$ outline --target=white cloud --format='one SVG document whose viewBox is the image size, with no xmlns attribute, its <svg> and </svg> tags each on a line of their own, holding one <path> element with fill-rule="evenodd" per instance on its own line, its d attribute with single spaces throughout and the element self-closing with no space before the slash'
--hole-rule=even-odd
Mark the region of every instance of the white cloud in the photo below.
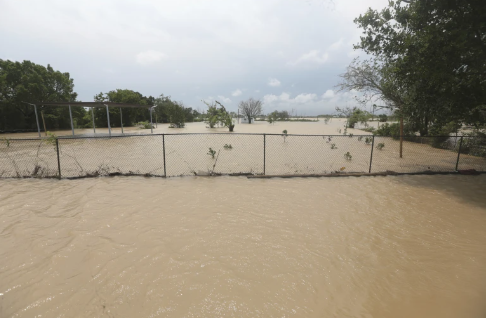
<svg viewBox="0 0 487 318">
<path fill-rule="evenodd" d="M 218 97 L 218 99 L 225 103 L 231 103 L 231 99 L 228 98 L 224 96 L 220 95 L 216 96 Z"/>
<path fill-rule="evenodd" d="M 297 95 L 295 98 L 291 98 L 289 93 L 283 92 L 282 94 L 278 96 L 273 94 L 268 94 L 264 96 L 264 103 L 271 104 L 275 102 L 290 104 L 300 104 L 310 102 L 316 100 L 317 96 L 318 95 L 310 93 L 308 94 L 305 93 Z"/>
<path fill-rule="evenodd" d="M 239 89 L 235 90 L 234 93 L 233 91 L 231 95 L 237 97 L 235 96 L 240 96 L 242 93 L 243 92 Z"/>
<path fill-rule="evenodd" d="M 138 64 L 145 65 L 152 64 L 160 61 L 167 56 L 161 52 L 152 50 L 148 50 L 148 51 L 141 52 L 136 55 L 136 61 Z"/>
<path fill-rule="evenodd" d="M 270 78 L 268 82 L 268 85 L 273 87 L 277 87 L 281 85 L 281 82 L 275 78 Z"/>
<path fill-rule="evenodd" d="M 316 94 L 300 94 L 294 98 L 295 102 L 300 103 L 306 103 L 315 100 L 317 96 Z"/>
<path fill-rule="evenodd" d="M 335 95 L 333 90 L 327 90 L 322 96 L 322 98 L 326 99 L 331 98 L 333 98 Z"/>
<path fill-rule="evenodd" d="M 344 42 L 344 39 L 342 38 L 341 37 L 339 41 L 335 42 L 331 45 L 330 45 L 329 49 L 332 50 L 336 50 L 342 47 Z"/>
<path fill-rule="evenodd" d="M 322 64 L 326 62 L 330 56 L 326 53 L 320 53 L 319 50 L 312 50 L 308 53 L 306 53 L 300 56 L 297 60 L 289 62 L 287 63 L 291 65 L 296 65 L 304 63 Z"/>
</svg>

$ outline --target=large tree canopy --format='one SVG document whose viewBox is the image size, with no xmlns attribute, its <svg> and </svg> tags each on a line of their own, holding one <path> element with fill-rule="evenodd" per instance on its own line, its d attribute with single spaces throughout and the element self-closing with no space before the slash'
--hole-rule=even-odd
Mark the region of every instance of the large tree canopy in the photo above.
<svg viewBox="0 0 487 318">
<path fill-rule="evenodd" d="M 49 65 L 46 67 L 28 61 L 18 62 L 0 59 L 0 130 L 21 129 L 32 129 L 36 128 L 36 122 L 35 118 L 34 107 L 21 102 L 54 102 L 75 101 L 77 96 L 74 90 L 74 85 L 73 80 L 68 73 L 63 73 L 56 71 Z M 65 129 L 70 128 L 69 114 L 67 107 L 44 107 L 43 112 L 47 127 L 53 129 Z M 73 110 L 73 120 L 79 124 L 82 124 L 85 111 L 82 107 L 75 107 Z"/>
<path fill-rule="evenodd" d="M 94 97 L 94 101 L 101 102 L 113 102 L 133 104 L 144 105 L 150 106 L 155 105 L 155 98 L 151 96 L 147 97 L 142 95 L 141 93 L 126 89 L 117 89 L 107 92 L 109 93 L 99 93 Z M 121 115 L 119 108 L 109 108 L 111 126 L 115 127 L 120 126 L 121 121 L 119 116 L 122 116 L 123 126 L 133 126 L 138 122 L 150 120 L 150 114 L 147 108 L 140 109 L 136 108 L 124 108 Z M 107 127 L 107 117 L 106 110 L 100 108 L 95 110 L 95 121 L 96 126 L 103 127 Z M 87 125 L 92 125 L 89 121 Z"/>
<path fill-rule="evenodd" d="M 401 1 L 390 1 L 389 6 L 381 11 L 369 10 L 354 21 L 365 31 L 359 44 L 354 47 L 360 49 L 373 56 L 387 67 L 390 75 L 403 90 L 403 94 L 408 96 L 408 102 L 403 105 L 402 112 L 407 119 L 418 125 L 418 129 L 427 133 L 427 129 L 430 124 L 441 125 L 453 121 L 480 126 L 485 125 L 485 57 L 486 51 L 485 18 L 486 0 L 475 1 L 463 0 L 444 1 L 436 0 L 423 1 L 412 0 L 406 3 Z"/>
</svg>

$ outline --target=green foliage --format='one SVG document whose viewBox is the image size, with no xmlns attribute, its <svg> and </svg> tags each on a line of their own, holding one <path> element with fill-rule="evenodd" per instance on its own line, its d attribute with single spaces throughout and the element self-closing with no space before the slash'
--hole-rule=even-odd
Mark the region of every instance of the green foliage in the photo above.
<svg viewBox="0 0 487 318">
<path fill-rule="evenodd" d="M 468 154 L 474 156 L 482 157 L 486 158 L 486 136 L 485 129 L 477 130 L 464 134 L 464 136 L 461 147 L 460 152 L 464 154 Z M 460 147 L 459 141 L 456 145 L 456 151 L 458 151 Z"/>
<path fill-rule="evenodd" d="M 351 139 L 353 137 L 353 133 L 350 133 L 349 136 Z"/>
<path fill-rule="evenodd" d="M 216 151 L 214 150 L 210 147 L 208 153 L 206 153 L 212 157 L 213 160 L 215 157 Z"/>
<path fill-rule="evenodd" d="M 446 144 L 445 144 L 449 138 L 450 134 L 458 131 L 461 127 L 462 126 L 454 122 L 451 122 L 447 124 L 442 126 L 438 125 L 440 124 L 433 125 L 430 129 L 430 134 L 437 137 L 432 138 L 431 141 L 431 146 L 435 147 L 436 148 L 445 148 Z"/>
<path fill-rule="evenodd" d="M 395 139 L 399 139 L 400 135 L 400 126 L 397 122 L 392 124 L 386 123 L 374 132 L 374 135 L 389 137 L 393 137 Z M 414 132 L 413 132 L 410 127 L 407 123 L 405 124 L 404 125 L 404 136 L 407 137 L 415 136 Z"/>
<path fill-rule="evenodd" d="M 351 156 L 350 152 L 348 152 L 344 154 L 344 158 L 349 161 L 352 160 L 352 154 Z"/>
<path fill-rule="evenodd" d="M 23 129 L 37 129 L 34 107 L 21 102 L 54 102 L 75 101 L 77 96 L 74 90 L 74 83 L 69 73 L 64 73 L 54 70 L 48 63 L 47 67 L 30 62 L 26 60 L 22 62 L 16 62 L 0 59 L 0 130 Z M 58 129 L 66 129 L 70 128 L 70 121 L 68 107 L 58 106 L 60 107 L 38 107 L 39 115 L 39 122 L 42 127 L 42 123 L 40 111 L 44 111 L 45 119 L 47 127 Z M 86 112 L 84 108 L 80 107 L 72 107 L 73 119 L 80 124 L 84 124 L 83 117 Z"/>
<path fill-rule="evenodd" d="M 2 137 L 0 140 L 4 141 L 7 147 L 11 146 L 10 145 L 10 139 L 6 138 L 7 137 Z"/>
<path fill-rule="evenodd" d="M 368 146 L 372 141 L 372 137 L 366 137 L 365 140 L 365 142 Z"/>
<path fill-rule="evenodd" d="M 185 125 L 185 120 L 186 116 L 184 104 L 176 102 L 172 102 L 171 104 L 167 105 L 167 110 L 166 110 L 169 117 L 169 121 L 174 128 L 183 128 Z"/>
<path fill-rule="evenodd" d="M 374 127 L 369 127 L 365 128 L 361 129 L 361 130 L 372 133 L 376 130 L 375 129 Z"/>
<path fill-rule="evenodd" d="M 202 100 L 202 101 L 208 108 L 206 116 L 206 122 L 211 129 L 218 125 L 224 127 L 228 127 L 229 131 L 233 131 L 234 125 L 232 116 L 220 102 L 216 101 L 212 103 L 207 102 Z"/>
<path fill-rule="evenodd" d="M 286 130 L 284 130 L 282 131 L 283 135 L 282 135 L 284 139 L 284 143 L 288 134 L 288 131 Z"/>
<path fill-rule="evenodd" d="M 141 121 L 143 122 L 138 122 L 136 125 L 141 129 L 149 129 L 151 128 L 151 124 L 147 121 Z"/>
<path fill-rule="evenodd" d="M 224 149 L 229 150 L 233 149 L 232 145 L 230 144 L 225 144 L 224 147 Z"/>
<path fill-rule="evenodd" d="M 278 120 L 279 116 L 279 115 L 278 111 L 275 111 L 267 115 L 267 121 L 271 124 Z"/>
<path fill-rule="evenodd" d="M 54 134 L 48 131 L 46 133 L 48 136 L 48 138 L 44 139 L 44 142 L 47 144 L 54 146 L 56 148 L 57 139 L 58 137 Z"/>
<path fill-rule="evenodd" d="M 337 148 L 335 143 L 332 143 L 331 145 L 331 149 L 339 149 Z"/>
<path fill-rule="evenodd" d="M 428 135 L 428 129 L 431 124 L 442 126 L 451 121 L 471 124 L 478 128 L 485 125 L 485 88 L 486 22 L 485 18 L 486 2 L 462 0 L 448 1 L 433 0 L 429 1 L 389 1 L 388 7 L 380 11 L 370 9 L 354 21 L 364 31 L 360 43 L 354 46 L 381 61 L 382 65 L 387 67 L 390 77 L 385 80 L 404 94 L 401 107 L 402 114 L 421 135 Z"/>
<path fill-rule="evenodd" d="M 376 149 L 381 150 L 385 147 L 385 144 L 383 143 L 378 143 L 376 147 Z"/>
<path fill-rule="evenodd" d="M 388 117 L 386 116 L 388 115 L 382 114 L 381 114 L 377 117 L 379 117 L 379 121 L 382 122 L 387 122 Z"/>
</svg>

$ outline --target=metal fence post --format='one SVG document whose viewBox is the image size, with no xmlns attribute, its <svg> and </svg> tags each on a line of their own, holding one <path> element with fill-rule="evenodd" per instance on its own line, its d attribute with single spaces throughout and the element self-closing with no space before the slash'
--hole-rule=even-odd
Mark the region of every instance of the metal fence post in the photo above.
<svg viewBox="0 0 487 318">
<path fill-rule="evenodd" d="M 455 171 L 458 171 L 458 167 L 460 155 L 463 141 L 463 136 L 461 136 L 458 152 L 456 164 Z"/>
<path fill-rule="evenodd" d="M 370 173 L 371 173 L 371 169 L 373 156 L 373 152 L 374 146 L 375 137 L 373 134 L 372 139 L 371 153 L 370 157 L 369 172 Z"/>
<path fill-rule="evenodd" d="M 56 148 L 57 154 L 58 170 L 58 178 L 61 179 L 61 169 L 60 164 L 59 147 L 59 141 L 57 137 L 56 140 Z"/>
<path fill-rule="evenodd" d="M 263 155 L 264 155 L 263 159 L 264 157 L 263 168 L 263 173 L 265 176 L 266 160 L 266 134 L 263 134 L 264 140 L 264 150 Z"/>
<path fill-rule="evenodd" d="M 166 177 L 166 162 L 165 147 L 165 136 L 166 135 L 162 134 L 163 144 L 163 154 L 164 170 L 164 177 Z"/>
</svg>

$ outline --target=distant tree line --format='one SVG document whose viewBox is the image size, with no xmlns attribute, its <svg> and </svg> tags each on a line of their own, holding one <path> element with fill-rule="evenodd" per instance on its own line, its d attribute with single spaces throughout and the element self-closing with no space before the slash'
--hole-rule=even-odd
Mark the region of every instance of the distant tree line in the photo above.
<svg viewBox="0 0 487 318">
<path fill-rule="evenodd" d="M 0 59 L 0 131 L 21 130 L 32 130 L 37 129 L 34 107 L 27 103 L 58 102 L 77 102 L 77 94 L 74 90 L 74 82 L 69 73 L 64 73 L 54 70 L 50 65 L 44 66 L 33 63 L 29 61 L 17 62 Z M 127 89 L 117 89 L 104 93 L 100 93 L 94 96 L 94 101 L 127 103 L 143 105 L 154 105 L 153 122 L 172 123 L 174 127 L 183 127 L 185 122 L 192 121 L 200 115 L 197 111 L 185 106 L 182 102 L 174 101 L 169 97 L 162 94 L 158 97 L 145 96 L 138 92 Z M 68 106 L 38 106 L 38 112 L 40 125 L 42 130 L 44 121 L 48 130 L 71 129 Z M 123 126 L 132 126 L 139 122 L 150 121 L 149 109 L 123 108 L 122 113 Z M 73 122 L 76 128 L 92 128 L 92 111 L 83 107 L 72 107 Z M 106 110 L 102 108 L 94 108 L 95 122 L 96 127 L 107 127 L 107 117 Z M 115 127 L 120 126 L 120 108 L 109 108 L 111 126 Z"/>
</svg>

